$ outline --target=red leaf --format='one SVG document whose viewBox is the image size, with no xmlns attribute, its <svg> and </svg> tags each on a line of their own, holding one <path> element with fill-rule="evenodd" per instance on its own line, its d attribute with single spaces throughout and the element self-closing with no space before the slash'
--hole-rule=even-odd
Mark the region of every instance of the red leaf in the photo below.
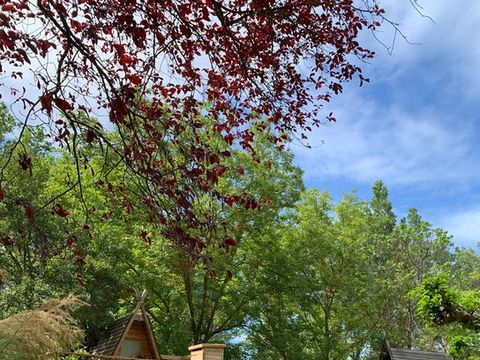
<svg viewBox="0 0 480 360">
<path fill-rule="evenodd" d="M 97 137 L 94 131 L 90 129 L 89 129 L 86 134 L 86 142 L 89 143 L 89 144 L 93 142 Z"/>
<path fill-rule="evenodd" d="M 72 235 L 67 239 L 66 244 L 67 247 L 71 247 L 74 243 L 76 241 L 76 237 L 73 235 Z"/>
<path fill-rule="evenodd" d="M 25 213 L 26 217 L 30 220 L 32 220 L 34 215 L 34 210 L 32 205 L 30 204 L 26 204 L 25 206 L 24 204 Z"/>
<path fill-rule="evenodd" d="M 124 54 L 120 56 L 120 64 L 123 65 L 128 65 L 132 63 L 133 62 L 133 58 L 125 54 Z"/>
<path fill-rule="evenodd" d="M 201 169 L 202 168 L 197 167 L 193 168 L 190 172 L 193 176 L 199 176 L 203 174 L 203 170 Z"/>
<path fill-rule="evenodd" d="M 226 169 L 226 167 L 219 165 L 214 168 L 213 173 L 214 173 L 216 177 L 220 177 L 225 173 Z"/>
<path fill-rule="evenodd" d="M 119 56 L 121 56 L 125 54 L 125 49 L 123 45 L 121 44 L 116 44 L 112 46 L 116 47 L 115 48 Z"/>
<path fill-rule="evenodd" d="M 235 203 L 237 203 L 241 200 L 239 196 L 235 195 L 231 196 L 228 196 L 224 198 L 225 203 L 229 206 L 231 206 Z"/>
<path fill-rule="evenodd" d="M 61 204 L 56 204 L 55 206 L 54 204 L 53 210 L 55 214 L 61 217 L 67 217 L 70 213 L 69 211 L 64 208 L 63 207 Z"/>
<path fill-rule="evenodd" d="M 49 93 L 45 93 L 41 98 L 41 104 L 43 109 L 45 110 L 48 115 L 51 115 L 52 109 L 52 101 L 53 99 L 51 94 Z"/>
<path fill-rule="evenodd" d="M 8 236 L 4 236 L 1 240 L 1 241 L 4 245 L 8 247 L 13 245 L 13 241 L 10 236 L 6 235 Z"/>
<path fill-rule="evenodd" d="M 120 97 L 117 97 L 112 100 L 111 104 L 110 119 L 113 123 L 121 123 L 124 121 L 124 117 L 128 114 L 128 107 L 124 100 Z"/>
<path fill-rule="evenodd" d="M 0 185 L 0 202 L 3 201 L 4 197 L 4 191 L 2 187 Z"/>
<path fill-rule="evenodd" d="M 73 108 L 71 104 L 65 100 L 60 98 L 55 98 L 54 101 L 55 105 L 62 111 L 64 112 L 73 110 Z"/>
<path fill-rule="evenodd" d="M 19 156 L 19 160 L 18 160 L 20 167 L 21 165 L 22 170 L 26 171 L 28 170 L 32 175 L 32 170 L 33 166 L 32 162 L 32 158 L 27 155 L 27 154 L 24 153 Z"/>
<path fill-rule="evenodd" d="M 76 277 L 77 283 L 78 281 L 79 286 L 83 288 L 85 285 L 84 279 L 82 275 L 81 274 L 77 274 Z"/>
<path fill-rule="evenodd" d="M 224 243 L 226 244 L 224 245 L 231 246 L 236 246 L 237 244 L 237 243 L 234 239 L 230 238 L 226 238 L 228 239 L 225 239 Z"/>
<path fill-rule="evenodd" d="M 132 75 L 128 76 L 129 81 L 133 84 L 135 85 L 139 85 L 141 84 L 141 80 L 139 76 L 135 75 Z"/>
<path fill-rule="evenodd" d="M 2 6 L 2 10 L 11 12 L 14 11 L 15 11 L 15 7 L 12 3 L 8 3 Z"/>
<path fill-rule="evenodd" d="M 153 244 L 152 243 L 152 241 L 148 234 L 145 230 L 142 230 L 139 235 L 141 239 L 149 245 Z"/>
</svg>

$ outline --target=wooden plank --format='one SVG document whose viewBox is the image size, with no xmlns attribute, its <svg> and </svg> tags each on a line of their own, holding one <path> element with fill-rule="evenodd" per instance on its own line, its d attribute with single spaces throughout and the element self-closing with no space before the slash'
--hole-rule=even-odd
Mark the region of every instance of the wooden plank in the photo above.
<svg viewBox="0 0 480 360">
<path fill-rule="evenodd" d="M 82 357 L 93 358 L 103 359 L 118 360 L 139 360 L 138 358 L 124 357 L 119 356 L 101 355 L 94 354 L 76 353 L 66 353 L 63 355 L 70 355 Z M 141 359 L 144 360 L 157 360 L 155 359 Z"/>
<path fill-rule="evenodd" d="M 66 353 L 63 355 L 70 355 L 82 357 L 93 358 L 101 359 L 120 360 L 140 360 L 137 358 L 115 356 L 99 355 L 95 354 L 75 353 Z M 160 355 L 160 359 L 165 360 L 189 360 L 191 356 L 178 356 L 164 355 Z M 140 359 L 143 360 L 159 360 L 157 359 Z"/>
</svg>

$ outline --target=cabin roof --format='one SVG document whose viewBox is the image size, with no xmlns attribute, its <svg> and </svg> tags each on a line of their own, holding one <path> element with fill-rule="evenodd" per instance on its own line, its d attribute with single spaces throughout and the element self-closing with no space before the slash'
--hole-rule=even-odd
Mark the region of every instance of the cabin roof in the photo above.
<svg viewBox="0 0 480 360">
<path fill-rule="evenodd" d="M 92 349 L 92 353 L 98 355 L 113 356 L 119 347 L 121 342 L 126 336 L 133 322 L 136 321 L 144 322 L 146 331 L 156 359 L 160 359 L 160 357 L 154 335 L 153 334 L 149 318 L 144 305 L 144 301 L 146 294 L 145 290 L 140 296 L 137 304 L 133 311 L 128 315 L 120 318 L 113 322 L 108 328 L 108 335 L 103 339 Z"/>
<path fill-rule="evenodd" d="M 409 350 L 394 348 L 390 348 L 388 349 L 391 359 L 392 360 L 451 360 L 452 358 L 443 353 L 430 352 L 424 351 L 413 350 Z"/>
<path fill-rule="evenodd" d="M 104 355 L 113 355 L 114 351 L 121 340 L 131 318 L 135 314 L 131 314 L 118 319 L 111 324 L 108 328 L 108 335 L 97 344 L 92 350 L 93 354 Z"/>
</svg>

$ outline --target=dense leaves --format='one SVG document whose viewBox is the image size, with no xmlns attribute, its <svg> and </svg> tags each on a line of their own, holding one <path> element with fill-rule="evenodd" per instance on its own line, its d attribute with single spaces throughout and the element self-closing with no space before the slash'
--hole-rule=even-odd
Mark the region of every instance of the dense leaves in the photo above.
<svg viewBox="0 0 480 360">
<path fill-rule="evenodd" d="M 412 294 L 417 300 L 417 311 L 422 318 L 426 320 L 427 326 L 436 326 L 442 329 L 445 334 L 450 337 L 450 342 L 448 352 L 457 359 L 477 359 L 480 355 L 480 318 L 479 314 L 480 308 L 480 289 L 477 284 L 480 267 L 468 268 L 478 262 L 479 256 L 468 250 L 458 250 L 456 268 L 449 274 L 443 272 L 426 278 L 422 283 Z M 464 276 L 461 284 L 452 283 L 450 278 L 460 275 Z M 460 270 L 468 270 L 462 274 Z"/>
<path fill-rule="evenodd" d="M 21 146 L 6 138 L 3 143 L 1 160 L 5 176 L 2 186 L 4 197 L 0 209 L 0 318 L 7 318 L 21 311 L 34 308 L 47 298 L 78 294 L 93 306 L 78 311 L 75 315 L 85 333 L 84 346 L 89 348 L 105 335 L 105 328 L 114 319 L 131 311 L 137 290 L 147 288 L 149 293 L 146 303 L 162 353 L 183 355 L 191 342 L 224 341 L 230 343 L 228 359 L 376 359 L 381 351 L 385 332 L 394 346 L 449 352 L 457 359 L 474 359 L 478 354 L 478 334 L 474 319 L 478 316 L 479 256 L 474 250 L 451 249 L 450 235 L 426 222 L 413 208 L 398 222 L 383 182 L 375 182 L 371 201 L 364 201 L 351 192 L 335 203 L 326 192 L 302 189 L 301 170 L 293 165 L 293 155 L 271 144 L 268 131 L 255 137 L 252 147 L 258 159 L 208 132 L 214 122 L 199 116 L 205 143 L 222 156 L 223 173 L 207 191 L 198 190 L 188 209 L 192 217 L 213 226 L 190 227 L 177 220 L 178 228 L 204 244 L 196 249 L 194 260 L 189 245 L 168 236 L 172 223 L 154 220 L 177 206 L 169 199 L 156 200 L 155 212 L 140 194 L 147 194 L 148 181 L 140 179 L 123 166 L 115 152 L 104 155 L 85 137 L 78 149 L 91 159 L 79 168 L 70 153 L 51 146 L 41 132 L 27 131 Z M 163 152 L 170 152 L 173 163 L 185 161 L 184 147 L 189 149 L 187 136 L 177 143 L 163 142 Z M 212 162 L 191 170 L 200 173 L 199 178 L 218 168 L 217 158 L 212 158 Z M 8 161 L 12 149 L 13 159 L 30 158 L 35 165 L 31 173 L 16 161 Z M 259 205 L 231 206 L 219 200 L 219 196 L 228 197 L 232 203 L 255 200 Z M 111 130 L 102 135 L 114 143 L 121 135 Z M 471 321 L 466 322 L 456 315 L 467 315 Z M 78 170 L 82 179 L 82 190 L 78 184 Z M 25 216 L 28 208 L 33 216 Z"/>
<path fill-rule="evenodd" d="M 179 223 L 194 229 L 212 225 L 195 216 L 191 209 L 199 190 L 230 206 L 259 207 L 257 199 L 213 193 L 213 187 L 227 170 L 224 160 L 230 156 L 205 140 L 218 135 L 224 143 L 253 152 L 252 144 L 256 135 L 268 130 L 270 140 L 282 147 L 291 133 L 298 132 L 302 137 L 325 118 L 332 120 L 332 115 L 322 114 L 322 106 L 342 90 L 342 83 L 357 77 L 364 81 L 358 61 L 372 58 L 374 53 L 361 46 L 359 39 L 361 30 L 375 30 L 383 18 L 383 11 L 375 2 L 290 0 L 266 1 L 137 1 L 133 0 L 87 1 L 20 0 L 13 2 L 0 0 L 0 72 L 8 77 L 3 86 L 25 109 L 24 123 L 19 132 L 20 139 L 29 125 L 43 124 L 51 137 L 70 150 L 79 168 L 90 159 L 80 148 L 81 139 L 117 154 L 127 170 L 149 186 L 143 186 L 141 198 L 156 213 L 157 221 L 168 223 L 170 227 L 164 234 L 174 242 L 183 244 L 195 256 L 205 245 L 204 240 L 186 231 Z M 15 85 L 9 80 L 25 77 L 38 86 L 36 90 Z M 102 129 L 108 123 L 118 129 L 119 137 L 111 140 Z M 24 170 L 32 172 L 32 158 L 20 157 L 19 162 Z M 101 114 L 105 119 L 99 122 L 88 118 L 92 113 Z M 164 144 L 178 146 L 175 157 Z M 206 128 L 201 116 L 211 118 L 212 123 Z M 25 211 L 27 217 L 33 217 L 35 210 L 28 207 Z M 58 121 L 57 112 L 63 112 L 65 119 Z"/>
</svg>

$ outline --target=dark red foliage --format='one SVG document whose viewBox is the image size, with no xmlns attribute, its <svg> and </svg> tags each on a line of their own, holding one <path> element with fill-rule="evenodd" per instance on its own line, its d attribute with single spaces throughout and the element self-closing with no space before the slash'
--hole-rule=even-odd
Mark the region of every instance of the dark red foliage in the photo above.
<svg viewBox="0 0 480 360">
<path fill-rule="evenodd" d="M 149 245 L 153 244 L 152 243 L 152 241 L 150 237 L 147 232 L 148 231 L 142 230 L 139 235 L 142 240 Z"/>
<path fill-rule="evenodd" d="M 92 129 L 88 129 L 86 133 L 86 142 L 90 144 L 91 143 L 97 138 L 96 134 L 95 133 Z"/>
<path fill-rule="evenodd" d="M 54 99 L 55 106 L 59 107 L 57 108 L 63 112 L 70 111 L 74 108 L 72 106 L 68 101 L 64 101 L 66 100 L 59 98 Z"/>
<path fill-rule="evenodd" d="M 83 275 L 82 275 L 79 273 L 77 273 L 75 279 L 76 277 L 76 280 L 79 285 L 79 286 L 83 288 L 85 285 L 85 281 Z"/>
<path fill-rule="evenodd" d="M 361 82 L 368 81 L 362 75 L 357 61 L 371 58 L 375 54 L 359 44 L 359 34 L 362 29 L 375 30 L 384 12 L 375 3 L 347 0 L 194 0 L 145 1 L 129 0 L 38 0 L 0 0 L 0 78 L 21 76 L 15 68 L 30 72 L 41 94 L 39 101 L 29 100 L 33 111 L 41 110 L 48 129 L 59 127 L 53 138 L 70 148 L 78 146 L 77 135 L 81 134 L 88 144 L 97 139 L 99 146 L 111 146 L 122 158 L 126 168 L 143 182 L 141 201 L 151 209 L 151 220 L 162 224 L 166 236 L 190 251 L 202 251 L 202 240 L 192 235 L 198 229 L 213 226 L 214 222 L 200 219 L 192 210 L 197 194 L 205 193 L 227 205 L 240 205 L 252 210 L 258 207 L 258 201 L 244 197 L 220 196 L 213 187 L 228 170 L 222 161 L 231 154 L 214 150 L 204 140 L 209 131 L 217 132 L 228 144 L 250 151 L 255 135 L 252 126 L 272 132 L 272 140 L 280 146 L 288 139 L 287 133 L 299 133 L 302 137 L 325 118 L 334 122 L 333 114 L 322 113 L 322 106 L 342 90 L 342 83 L 357 77 Z M 100 128 L 78 115 L 104 111 L 109 113 L 109 119 L 122 134 L 120 145 L 110 143 Z M 214 120 L 211 130 L 206 129 L 198 117 L 200 113 Z M 32 171 L 31 159 L 25 157 L 18 160 L 22 169 Z M 177 148 L 175 158 L 162 144 L 166 141 Z M 63 112 L 67 121 L 55 125 L 57 111 Z M 132 210 L 129 200 L 123 204 L 127 213 Z M 199 109 L 207 100 L 211 107 Z M 28 24 L 34 19 L 35 31 Z M 243 175 L 243 169 L 238 168 L 236 173 Z M 60 209 L 59 216 L 67 213 Z"/>
<path fill-rule="evenodd" d="M 0 185 L 0 201 L 1 203 L 4 199 L 4 191 L 2 187 Z"/>
<path fill-rule="evenodd" d="M 74 250 L 74 254 L 78 257 L 81 256 L 81 248 L 78 246 L 76 246 Z"/>
<path fill-rule="evenodd" d="M 27 219 L 32 220 L 34 216 L 34 210 L 32 205 L 31 204 L 28 204 L 24 205 L 25 214 L 27 218 Z"/>
<path fill-rule="evenodd" d="M 54 214 L 55 214 L 61 217 L 67 217 L 70 213 L 69 211 L 64 208 L 61 204 L 57 204 L 53 206 L 53 210 Z"/>
<path fill-rule="evenodd" d="M 224 242 L 226 246 L 236 246 L 237 244 L 237 243 L 234 239 L 230 238 L 226 238 Z"/>
<path fill-rule="evenodd" d="M 1 242 L 2 242 L 4 246 L 9 247 L 13 245 L 13 241 L 11 237 L 7 235 L 7 236 L 2 237 Z"/>
<path fill-rule="evenodd" d="M 66 246 L 69 247 L 71 247 L 77 240 L 75 236 L 74 235 L 70 235 L 72 236 L 69 236 L 66 242 Z"/>
<path fill-rule="evenodd" d="M 30 175 L 32 175 L 33 164 L 32 163 L 32 158 L 26 154 L 24 153 L 20 155 L 19 158 L 18 162 L 22 170 L 27 171 L 29 171 Z"/>
<path fill-rule="evenodd" d="M 52 103 L 53 99 L 50 93 L 47 93 L 40 97 L 40 99 L 42 108 L 45 110 L 48 115 L 51 115 L 53 107 L 52 108 Z"/>
</svg>

